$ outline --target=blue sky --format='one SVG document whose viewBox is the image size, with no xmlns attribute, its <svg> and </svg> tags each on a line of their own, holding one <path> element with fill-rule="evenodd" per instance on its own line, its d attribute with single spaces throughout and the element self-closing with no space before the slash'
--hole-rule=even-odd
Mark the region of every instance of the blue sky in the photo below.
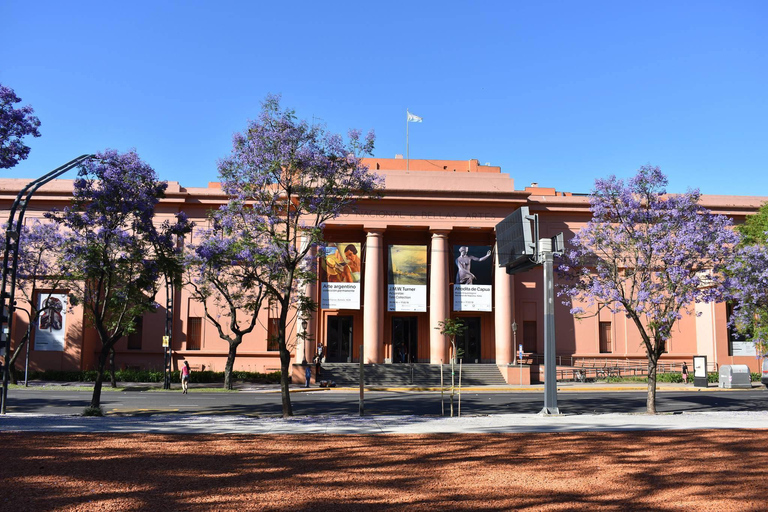
<svg viewBox="0 0 768 512">
<path fill-rule="evenodd" d="M 165 179 L 196 187 L 217 180 L 216 162 L 230 152 L 232 135 L 256 117 L 265 94 L 276 93 L 303 118 L 325 123 L 330 131 L 345 133 L 350 128 L 376 130 L 376 157 L 405 153 L 406 107 L 425 121 L 410 125 L 410 157 L 432 159 L 476 159 L 503 167 L 520 189 L 534 181 L 563 191 L 590 192 L 595 179 L 613 174 L 628 178 L 643 164 L 659 165 L 670 178 L 669 190 L 677 193 L 696 186 L 705 194 L 768 195 L 768 1 L 565 2 L 368 2 L 153 1 L 109 2 L 5 0 L 0 4 L 0 83 L 12 88 L 40 117 L 42 138 L 30 140 L 30 158 L 2 175 L 32 179 L 81 154 L 109 149 L 134 149 Z"/>
</svg>

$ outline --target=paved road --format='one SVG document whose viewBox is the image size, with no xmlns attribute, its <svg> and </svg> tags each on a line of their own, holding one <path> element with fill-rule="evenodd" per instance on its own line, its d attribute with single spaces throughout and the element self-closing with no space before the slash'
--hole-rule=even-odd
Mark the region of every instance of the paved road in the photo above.
<svg viewBox="0 0 768 512">
<path fill-rule="evenodd" d="M 255 392 L 220 393 L 194 392 L 184 396 L 179 391 L 163 392 L 128 391 L 118 392 L 105 391 L 102 395 L 102 405 L 108 415 L 224 415 L 277 416 L 281 414 L 281 398 L 279 392 L 268 389 Z M 757 388 L 750 390 L 728 390 L 684 388 L 673 388 L 669 391 L 659 391 L 657 398 L 657 410 L 661 413 L 723 411 L 768 411 L 768 390 Z M 646 392 L 617 387 L 609 389 L 596 387 L 558 393 L 558 404 L 561 414 L 645 413 Z M 543 395 L 541 391 L 509 390 L 501 391 L 487 391 L 475 390 L 461 394 L 462 413 L 466 415 L 537 414 L 543 407 Z M 9 389 L 8 413 L 57 414 L 78 414 L 90 403 L 91 391 L 43 390 L 29 389 Z M 397 391 L 367 391 L 365 395 L 365 410 L 368 415 L 400 415 L 441 416 L 441 397 L 439 392 Z M 326 390 L 320 391 L 291 393 L 294 412 L 297 416 L 330 415 L 357 415 L 359 408 L 359 392 L 350 390 Z M 445 395 L 445 409 L 449 408 L 449 397 Z"/>
</svg>

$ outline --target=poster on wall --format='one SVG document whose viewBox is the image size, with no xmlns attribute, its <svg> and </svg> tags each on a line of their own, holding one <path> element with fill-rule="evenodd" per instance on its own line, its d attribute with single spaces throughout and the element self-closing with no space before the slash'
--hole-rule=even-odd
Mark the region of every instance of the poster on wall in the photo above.
<svg viewBox="0 0 768 512">
<path fill-rule="evenodd" d="M 46 300 L 49 308 L 41 313 L 35 325 L 35 340 L 34 349 L 38 351 L 63 351 L 65 346 L 66 321 L 67 305 L 67 294 L 46 294 L 38 295 L 38 309 L 43 310 L 46 306 Z"/>
<path fill-rule="evenodd" d="M 322 309 L 360 309 L 360 284 L 361 274 L 360 243 L 335 243 L 323 247 L 320 262 L 321 304 Z"/>
<path fill-rule="evenodd" d="M 427 310 L 427 245 L 389 245 L 388 250 L 388 311 L 401 312 L 423 312 Z"/>
<path fill-rule="evenodd" d="M 453 311 L 492 311 L 492 259 L 490 246 L 468 246 L 462 245 L 453 247 L 453 255 L 455 275 L 453 290 Z"/>
</svg>

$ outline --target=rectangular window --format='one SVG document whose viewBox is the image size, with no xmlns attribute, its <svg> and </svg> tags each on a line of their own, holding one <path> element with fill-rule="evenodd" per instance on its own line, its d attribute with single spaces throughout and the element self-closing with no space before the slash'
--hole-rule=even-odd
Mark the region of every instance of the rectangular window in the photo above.
<svg viewBox="0 0 768 512">
<path fill-rule="evenodd" d="M 599 322 L 599 349 L 600 353 L 610 353 L 613 351 L 612 340 L 611 322 Z"/>
<path fill-rule="evenodd" d="M 267 351 L 279 351 L 278 336 L 278 326 L 279 322 L 277 305 L 275 301 L 270 301 L 268 307 L 267 343 Z"/>
<path fill-rule="evenodd" d="M 524 352 L 529 353 L 537 353 L 537 321 L 523 321 L 523 348 Z"/>
<path fill-rule="evenodd" d="M 187 337 L 186 350 L 200 350 L 202 338 L 202 317 L 189 317 L 188 321 Z"/>
<path fill-rule="evenodd" d="M 136 319 L 135 324 L 135 331 L 128 336 L 127 349 L 132 350 L 141 350 L 142 346 L 143 321 L 143 317 L 141 317 Z"/>
</svg>

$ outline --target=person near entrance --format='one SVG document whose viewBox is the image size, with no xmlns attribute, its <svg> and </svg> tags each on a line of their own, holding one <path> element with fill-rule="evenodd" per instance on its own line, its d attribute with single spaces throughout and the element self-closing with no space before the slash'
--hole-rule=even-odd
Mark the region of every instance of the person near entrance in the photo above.
<svg viewBox="0 0 768 512">
<path fill-rule="evenodd" d="M 315 358 L 315 376 L 316 382 L 320 382 L 321 372 L 321 365 L 323 357 L 323 351 L 324 347 L 323 347 L 322 343 L 318 343 L 317 348 L 317 352 Z"/>
<path fill-rule="evenodd" d="M 489 258 L 491 254 L 491 250 L 488 250 L 487 254 L 481 258 L 468 255 L 468 246 L 463 246 L 459 248 L 460 256 L 456 259 L 456 263 L 458 270 L 456 280 L 457 284 L 468 285 L 472 285 L 476 277 L 470 270 L 472 261 L 476 261 L 481 262 Z"/>
</svg>

